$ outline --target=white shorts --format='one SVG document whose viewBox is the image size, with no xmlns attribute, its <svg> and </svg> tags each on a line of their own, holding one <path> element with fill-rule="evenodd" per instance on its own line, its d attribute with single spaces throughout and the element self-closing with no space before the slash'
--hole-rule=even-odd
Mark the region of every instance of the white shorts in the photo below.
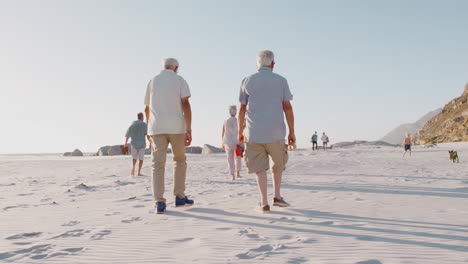
<svg viewBox="0 0 468 264">
<path fill-rule="evenodd" d="M 131 150 L 131 155 L 134 160 L 144 160 L 145 148 L 137 149 L 136 149 L 132 147 Z"/>
</svg>

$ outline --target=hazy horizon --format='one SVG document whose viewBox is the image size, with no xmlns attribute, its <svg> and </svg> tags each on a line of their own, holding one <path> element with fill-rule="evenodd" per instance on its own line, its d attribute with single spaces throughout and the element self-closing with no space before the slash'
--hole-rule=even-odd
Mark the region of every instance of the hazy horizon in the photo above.
<svg viewBox="0 0 468 264">
<path fill-rule="evenodd" d="M 180 61 L 179 74 L 186 79 L 192 92 L 193 128 L 194 145 L 221 145 L 221 125 L 228 116 L 228 105 L 237 104 L 241 79 L 256 71 L 255 54 L 262 49 L 272 49 L 276 57 L 275 72 L 287 78 L 294 97 L 292 102 L 296 118 L 296 134 L 299 148 L 309 147 L 310 135 L 315 131 L 328 133 L 332 143 L 355 140 L 378 140 L 400 124 L 414 122 L 427 113 L 443 106 L 452 99 L 461 95 L 468 80 L 467 18 L 468 2 L 459 0 L 445 1 L 297 1 L 290 3 L 279 1 L 242 1 L 230 2 L 208 1 L 79 1 L 0 1 L 0 30 L 2 37 L 0 44 L 0 115 L 3 123 L 0 135 L 4 140 L 0 153 L 60 153 L 79 149 L 84 152 L 96 152 L 100 146 L 123 144 L 126 130 L 138 113 L 144 110 L 143 100 L 146 83 L 161 70 L 161 58 L 174 57 Z"/>
</svg>

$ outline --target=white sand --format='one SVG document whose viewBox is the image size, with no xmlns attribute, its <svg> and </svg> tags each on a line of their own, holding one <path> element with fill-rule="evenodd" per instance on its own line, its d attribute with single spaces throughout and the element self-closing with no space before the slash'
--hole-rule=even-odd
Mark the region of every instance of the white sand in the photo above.
<svg viewBox="0 0 468 264">
<path fill-rule="evenodd" d="M 173 208 L 171 162 L 166 174 L 169 206 L 167 214 L 159 215 L 154 213 L 149 176 L 133 178 L 129 176 L 130 157 L 0 156 L 0 262 L 29 263 L 365 263 L 468 263 L 468 143 L 443 144 L 431 149 L 416 148 L 412 158 L 402 159 L 400 148 L 362 148 L 336 149 L 329 152 L 298 151 L 291 153 L 289 166 L 284 176 L 283 197 L 293 205 L 289 209 L 273 208 L 272 213 L 262 213 L 256 210 L 258 195 L 254 176 L 245 174 L 243 180 L 232 182 L 225 173 L 226 164 L 224 155 L 188 155 L 189 171 L 186 191 L 197 203 L 191 208 Z M 458 148 L 461 162 L 455 165 L 448 160 L 448 148 Z M 145 161 L 144 174 L 150 175 L 150 156 Z M 76 186 L 85 183 L 89 188 Z"/>
</svg>

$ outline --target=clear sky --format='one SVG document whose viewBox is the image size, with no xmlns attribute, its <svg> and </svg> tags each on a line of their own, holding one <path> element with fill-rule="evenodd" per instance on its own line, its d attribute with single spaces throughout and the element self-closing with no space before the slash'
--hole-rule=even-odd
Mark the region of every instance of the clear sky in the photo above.
<svg viewBox="0 0 468 264">
<path fill-rule="evenodd" d="M 276 55 L 275 71 L 287 78 L 294 96 L 293 105 L 296 117 L 296 133 L 299 147 L 307 147 L 312 131 L 327 132 L 332 143 L 348 140 L 376 140 L 398 125 L 414 121 L 431 110 L 441 107 L 454 97 L 459 96 L 468 80 L 468 1 L 459 0 L 339 1 L 253 1 L 249 0 L 223 1 L 84 1 L 34 1 L 13 0 L 0 2 L 0 87 L 1 153 L 62 152 L 77 148 L 92 153 L 102 145 L 123 144 L 126 129 L 142 110 L 145 88 L 149 80 L 160 71 L 162 57 L 176 57 L 180 63 L 179 73 L 187 80 L 192 92 L 193 127 L 194 145 L 210 144 L 221 145 L 221 124 L 228 115 L 228 105 L 238 103 L 239 84 L 244 77 L 256 71 L 255 54 L 262 49 L 271 49 Z"/>
</svg>

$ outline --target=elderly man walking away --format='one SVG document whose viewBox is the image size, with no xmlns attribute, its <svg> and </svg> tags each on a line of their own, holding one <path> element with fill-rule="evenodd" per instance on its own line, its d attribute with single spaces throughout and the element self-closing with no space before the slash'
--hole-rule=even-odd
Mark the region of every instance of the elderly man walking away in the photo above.
<svg viewBox="0 0 468 264">
<path fill-rule="evenodd" d="M 261 197 L 261 211 L 270 211 L 267 195 L 267 170 L 270 168 L 269 161 L 270 156 L 273 162 L 272 168 L 274 191 L 273 205 L 283 207 L 290 206 L 282 197 L 280 191 L 283 171 L 288 160 L 287 146 L 284 141 L 286 134 L 286 127 L 284 121 L 285 115 L 289 128 L 288 145 L 294 145 L 296 141 L 294 127 L 294 118 L 292 106 L 290 102 L 293 98 L 286 79 L 279 75 L 272 72 L 275 64 L 273 51 L 265 50 L 258 53 L 257 60 L 258 72 L 245 78 L 242 82 L 240 92 L 240 105 L 238 125 L 239 132 L 238 135 L 240 143 L 246 141 L 246 151 L 245 149 L 246 162 L 249 173 L 256 173 L 259 190 Z M 244 127 L 246 131 L 244 136 Z"/>
<path fill-rule="evenodd" d="M 153 194 L 156 205 L 157 213 L 164 213 L 166 209 L 166 199 L 164 198 L 165 186 L 165 171 L 166 155 L 169 143 L 171 144 L 174 164 L 174 188 L 173 193 L 175 197 L 175 206 L 193 205 L 194 201 L 187 198 L 185 192 L 186 172 L 187 168 L 185 151 L 185 147 L 190 145 L 192 140 L 191 127 L 192 114 L 189 99 L 191 95 L 187 82 L 181 76 L 177 75 L 179 64 L 177 60 L 172 58 L 163 59 L 163 64 L 164 70 L 150 81 L 147 87 L 145 99 L 145 111 L 149 128 L 148 135 L 150 135 L 153 146 L 152 152 L 153 182 Z"/>
<path fill-rule="evenodd" d="M 128 147 L 128 139 L 131 138 L 131 153 L 133 165 L 131 173 L 131 177 L 135 175 L 135 165 L 139 159 L 138 176 L 142 176 L 141 171 L 143 164 L 146 145 L 146 141 L 145 136 L 147 136 L 147 129 L 148 129 L 147 125 L 143 120 L 143 113 L 138 113 L 137 118 L 139 120 L 134 121 L 128 129 L 126 133 L 125 147 Z"/>
</svg>

